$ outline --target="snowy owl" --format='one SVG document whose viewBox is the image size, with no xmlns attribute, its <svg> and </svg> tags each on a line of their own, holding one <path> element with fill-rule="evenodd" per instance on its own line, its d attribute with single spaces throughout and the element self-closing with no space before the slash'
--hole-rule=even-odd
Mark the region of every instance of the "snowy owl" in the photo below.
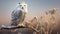
<svg viewBox="0 0 60 34">
<path fill-rule="evenodd" d="M 27 4 L 24 2 L 20 3 L 19 3 L 16 9 L 12 11 L 11 18 L 11 25 L 16 26 L 20 23 L 22 23 L 24 20 L 27 13 Z"/>
</svg>

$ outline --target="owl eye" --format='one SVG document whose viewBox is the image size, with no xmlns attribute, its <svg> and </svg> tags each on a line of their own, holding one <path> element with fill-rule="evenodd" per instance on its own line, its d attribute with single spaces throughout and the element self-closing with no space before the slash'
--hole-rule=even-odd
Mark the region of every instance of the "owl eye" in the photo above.
<svg viewBox="0 0 60 34">
<path fill-rule="evenodd" d="M 21 4 L 20 6 L 22 6 Z"/>
</svg>

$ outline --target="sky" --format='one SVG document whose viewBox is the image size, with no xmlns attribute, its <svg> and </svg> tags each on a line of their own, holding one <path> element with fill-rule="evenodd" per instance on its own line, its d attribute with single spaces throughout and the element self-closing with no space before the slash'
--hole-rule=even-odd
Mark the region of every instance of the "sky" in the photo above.
<svg viewBox="0 0 60 34">
<path fill-rule="evenodd" d="M 27 14 L 27 18 L 30 18 L 27 20 L 32 19 L 34 16 L 39 16 L 42 15 L 46 10 L 49 10 L 54 8 L 58 8 L 59 11 L 60 11 L 60 0 L 0 0 L 0 25 L 3 25 L 4 24 L 4 25 L 9 25 L 10 22 L 11 21 L 11 13 L 13 10 L 16 9 L 16 7 L 19 2 L 21 3 L 22 2 L 25 1 L 27 4 L 28 5 L 28 14 Z M 60 12 L 59 12 L 60 13 Z"/>
</svg>

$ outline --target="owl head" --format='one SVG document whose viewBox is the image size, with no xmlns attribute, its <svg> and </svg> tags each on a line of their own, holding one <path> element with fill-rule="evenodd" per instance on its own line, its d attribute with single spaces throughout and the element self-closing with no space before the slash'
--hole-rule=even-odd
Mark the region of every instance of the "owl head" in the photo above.
<svg viewBox="0 0 60 34">
<path fill-rule="evenodd" d="M 19 5 L 22 11 L 23 10 L 25 12 L 27 12 L 27 4 L 24 2 L 20 3 L 19 4 Z"/>
</svg>

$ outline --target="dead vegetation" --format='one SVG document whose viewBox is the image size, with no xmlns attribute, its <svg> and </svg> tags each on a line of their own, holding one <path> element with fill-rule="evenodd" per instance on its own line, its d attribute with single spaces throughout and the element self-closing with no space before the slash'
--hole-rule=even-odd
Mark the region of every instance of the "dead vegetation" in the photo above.
<svg viewBox="0 0 60 34">
<path fill-rule="evenodd" d="M 52 10 L 50 10 L 40 17 L 39 18 L 37 17 L 38 18 L 34 17 L 35 18 L 31 20 L 29 26 L 29 27 L 34 29 L 38 32 L 34 32 L 34 34 L 52 34 L 52 33 L 54 29 L 55 27 L 56 29 L 57 22 L 57 18 L 56 13 L 57 15 L 57 9 L 55 8 Z M 55 33 L 58 34 L 58 32 Z"/>
</svg>

